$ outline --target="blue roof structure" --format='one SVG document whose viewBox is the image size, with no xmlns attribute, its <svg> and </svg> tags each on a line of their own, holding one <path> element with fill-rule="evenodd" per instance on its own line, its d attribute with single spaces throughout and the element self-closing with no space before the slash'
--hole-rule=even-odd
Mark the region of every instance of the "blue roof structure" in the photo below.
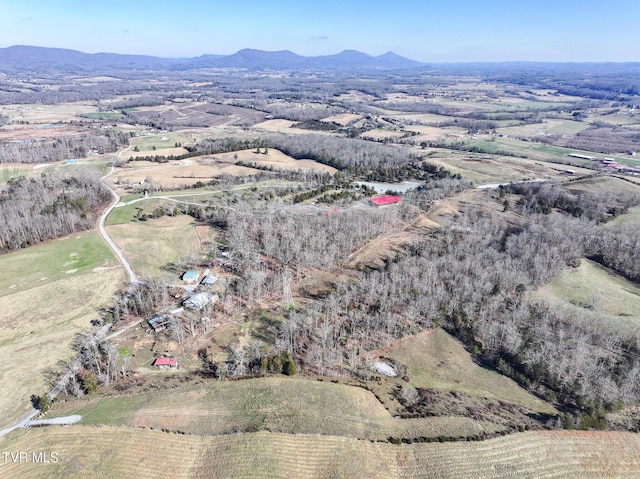
<svg viewBox="0 0 640 479">
<path fill-rule="evenodd" d="M 198 278 L 200 274 L 200 270 L 189 270 L 184 273 L 182 277 L 183 281 L 188 282 L 195 282 Z"/>
</svg>

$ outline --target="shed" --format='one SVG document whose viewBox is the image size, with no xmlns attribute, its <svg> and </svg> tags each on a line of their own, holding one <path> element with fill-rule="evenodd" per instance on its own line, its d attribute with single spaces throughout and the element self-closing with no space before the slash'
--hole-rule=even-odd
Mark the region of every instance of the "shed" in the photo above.
<svg viewBox="0 0 640 479">
<path fill-rule="evenodd" d="M 400 197 L 393 195 L 385 195 L 373 197 L 369 199 L 370 204 L 378 207 L 396 204 L 400 202 Z"/>
<path fill-rule="evenodd" d="M 216 275 L 205 275 L 201 282 L 202 285 L 214 285 L 218 280 L 218 276 Z"/>
<path fill-rule="evenodd" d="M 189 270 L 184 273 L 182 277 L 182 281 L 189 283 L 195 283 L 198 279 L 200 274 L 200 270 L 192 269 L 194 270 Z"/>
<path fill-rule="evenodd" d="M 167 367 L 172 368 L 176 368 L 178 364 L 178 362 L 176 359 L 172 359 L 164 357 L 157 357 L 154 363 L 154 366 L 157 366 L 165 368 Z"/>
</svg>

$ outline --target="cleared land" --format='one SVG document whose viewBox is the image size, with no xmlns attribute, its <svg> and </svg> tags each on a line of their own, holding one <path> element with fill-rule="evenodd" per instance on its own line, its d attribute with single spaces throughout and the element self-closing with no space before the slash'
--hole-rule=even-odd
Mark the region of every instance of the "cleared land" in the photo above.
<svg viewBox="0 0 640 479">
<path fill-rule="evenodd" d="M 308 379 L 274 377 L 231 382 L 209 382 L 204 386 L 183 389 L 182 391 L 166 390 L 147 394 L 104 398 L 93 401 L 75 401 L 55 410 L 56 415 L 67 415 L 67 411 L 82 415 L 82 425 L 121 425 L 178 431 L 199 435 L 212 435 L 265 430 L 275 432 L 330 435 L 385 441 L 389 436 L 404 437 L 466 436 L 503 430 L 500 426 L 463 417 L 435 417 L 412 419 L 394 419 L 370 391 L 358 387 Z"/>
<path fill-rule="evenodd" d="M 346 126 L 359 120 L 363 117 L 359 114 L 346 113 L 342 113 L 344 114 L 339 114 L 330 116 L 320 120 L 326 122 L 331 122 L 339 124 L 343 126 Z"/>
<path fill-rule="evenodd" d="M 0 356 L 11 359 L 0 364 L 0 381 L 3 391 L 0 397 L 0 417 L 7 422 L 29 407 L 29 399 L 32 394 L 40 394 L 48 388 L 44 374 L 47 369 L 56 365 L 57 361 L 69 357 L 69 343 L 76 332 L 90 327 L 90 321 L 98 317 L 97 308 L 107 305 L 118 286 L 124 279 L 123 272 L 97 233 L 92 231 L 53 241 L 0 257 L 0 269 L 3 273 L 0 281 Z"/>
<path fill-rule="evenodd" d="M 113 224 L 107 227 L 109 234 L 124 251 L 136 272 L 144 276 L 153 277 L 158 277 L 165 273 L 161 268 L 182 256 L 190 254 L 199 254 L 202 250 L 202 242 L 208 239 L 200 237 L 192 217 L 184 215 L 172 217 L 164 216 L 164 217 L 143 222 L 130 222 L 122 224 Z"/>
<path fill-rule="evenodd" d="M 240 161 L 247 163 L 255 163 L 260 166 L 269 166 L 281 169 L 298 169 L 334 173 L 334 168 L 307 159 L 297 160 L 275 149 L 269 149 L 268 154 L 258 153 L 251 149 L 229 153 L 225 153 L 163 163 L 158 163 L 146 161 L 131 161 L 113 175 L 113 181 L 120 185 L 149 183 L 167 188 L 178 188 L 184 185 L 192 185 L 200 181 L 204 182 L 223 175 L 243 176 L 256 174 L 260 170 L 234 164 Z"/>
<path fill-rule="evenodd" d="M 550 135 L 555 135 L 574 134 L 584 130 L 591 126 L 587 123 L 569 120 L 553 119 L 546 119 L 541 123 L 537 123 L 520 126 L 507 127 L 498 129 L 498 133 L 514 136 L 525 137 L 530 137 Z"/>
<path fill-rule="evenodd" d="M 573 478 L 636 477 L 639 473 L 640 439 L 637 434 L 626 433 L 556 432 L 528 432 L 480 442 L 430 443 L 395 445 L 333 436 L 293 435 L 263 432 L 212 437 L 187 436 L 156 431 L 106 427 L 69 426 L 33 429 L 3 443 L 3 451 L 14 452 L 23 451 L 43 453 L 48 457 L 55 451 L 58 459 L 56 463 L 0 463 L 0 474 L 7 478 L 93 477 L 98 478 L 145 477 L 200 478 L 331 478 L 335 477 L 372 478 L 470 478 L 561 477 Z"/>
<path fill-rule="evenodd" d="M 566 269 L 549 283 L 538 290 L 536 294 L 542 298 L 574 309 L 578 314 L 603 318 L 603 316 L 611 320 L 623 321 L 636 328 L 640 322 L 640 287 L 608 269 L 592 261 L 583 259 L 579 267 Z"/>
<path fill-rule="evenodd" d="M 569 176 L 564 171 L 568 168 L 563 165 L 549 162 L 532 160 L 507 156 L 492 156 L 479 154 L 444 151 L 440 151 L 426 161 L 445 168 L 454 174 L 459 174 L 464 178 L 472 181 L 476 184 L 487 184 L 501 182 L 528 180 L 539 178 L 552 179 L 565 179 Z M 577 175 L 588 175 L 593 174 L 593 170 L 571 166 Z"/>
<path fill-rule="evenodd" d="M 525 406 L 535 411 L 553 413 L 554 409 L 550 405 L 530 394 L 510 379 L 495 372 L 481 367 L 472 360 L 471 356 L 460 343 L 443 330 L 439 328 L 395 341 L 382 351 L 383 355 L 396 360 L 408 367 L 408 374 L 414 387 L 429 388 L 446 391 L 458 391 L 481 397 L 496 399 Z"/>
<path fill-rule="evenodd" d="M 640 206 L 630 208 L 626 214 L 618 216 L 608 224 L 615 225 L 622 224 L 631 225 L 640 225 Z"/>
<path fill-rule="evenodd" d="M 566 189 L 577 192 L 584 191 L 592 193 L 610 193 L 612 192 L 618 194 L 624 193 L 629 194 L 640 194 L 640 186 L 628 181 L 616 177 L 608 176 L 602 176 L 600 177 L 588 178 L 580 180 L 569 182 L 564 185 Z"/>
</svg>

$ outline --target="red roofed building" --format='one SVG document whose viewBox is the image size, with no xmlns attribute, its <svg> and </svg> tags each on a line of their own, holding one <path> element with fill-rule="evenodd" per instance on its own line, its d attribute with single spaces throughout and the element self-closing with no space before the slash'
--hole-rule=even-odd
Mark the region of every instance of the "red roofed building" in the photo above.
<svg viewBox="0 0 640 479">
<path fill-rule="evenodd" d="M 370 204 L 378 207 L 396 204 L 400 202 L 400 198 L 398 196 L 390 195 L 385 195 L 383 196 L 379 196 L 373 197 L 369 199 Z"/>
<path fill-rule="evenodd" d="M 163 357 L 159 357 L 155 360 L 154 365 L 156 366 L 174 368 L 176 368 L 178 363 L 176 359 L 171 359 Z"/>
</svg>

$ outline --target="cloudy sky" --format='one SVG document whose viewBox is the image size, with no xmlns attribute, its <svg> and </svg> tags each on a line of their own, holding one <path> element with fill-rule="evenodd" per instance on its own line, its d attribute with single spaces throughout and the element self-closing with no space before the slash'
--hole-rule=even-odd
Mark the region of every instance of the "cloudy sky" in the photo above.
<svg viewBox="0 0 640 479">
<path fill-rule="evenodd" d="M 287 49 L 302 55 L 334 54 L 346 49 L 355 49 L 374 55 L 392 51 L 410 58 L 427 62 L 528 60 L 533 61 L 640 61 L 640 0 L 421 0 L 352 1 L 348 0 L 261 0 L 183 0 L 177 1 L 151 0 L 0 0 L 0 47 L 15 45 L 31 45 L 74 49 L 90 53 L 105 52 L 144 54 L 168 57 L 191 57 L 208 53 L 230 54 L 246 47 L 272 51 Z"/>
</svg>

